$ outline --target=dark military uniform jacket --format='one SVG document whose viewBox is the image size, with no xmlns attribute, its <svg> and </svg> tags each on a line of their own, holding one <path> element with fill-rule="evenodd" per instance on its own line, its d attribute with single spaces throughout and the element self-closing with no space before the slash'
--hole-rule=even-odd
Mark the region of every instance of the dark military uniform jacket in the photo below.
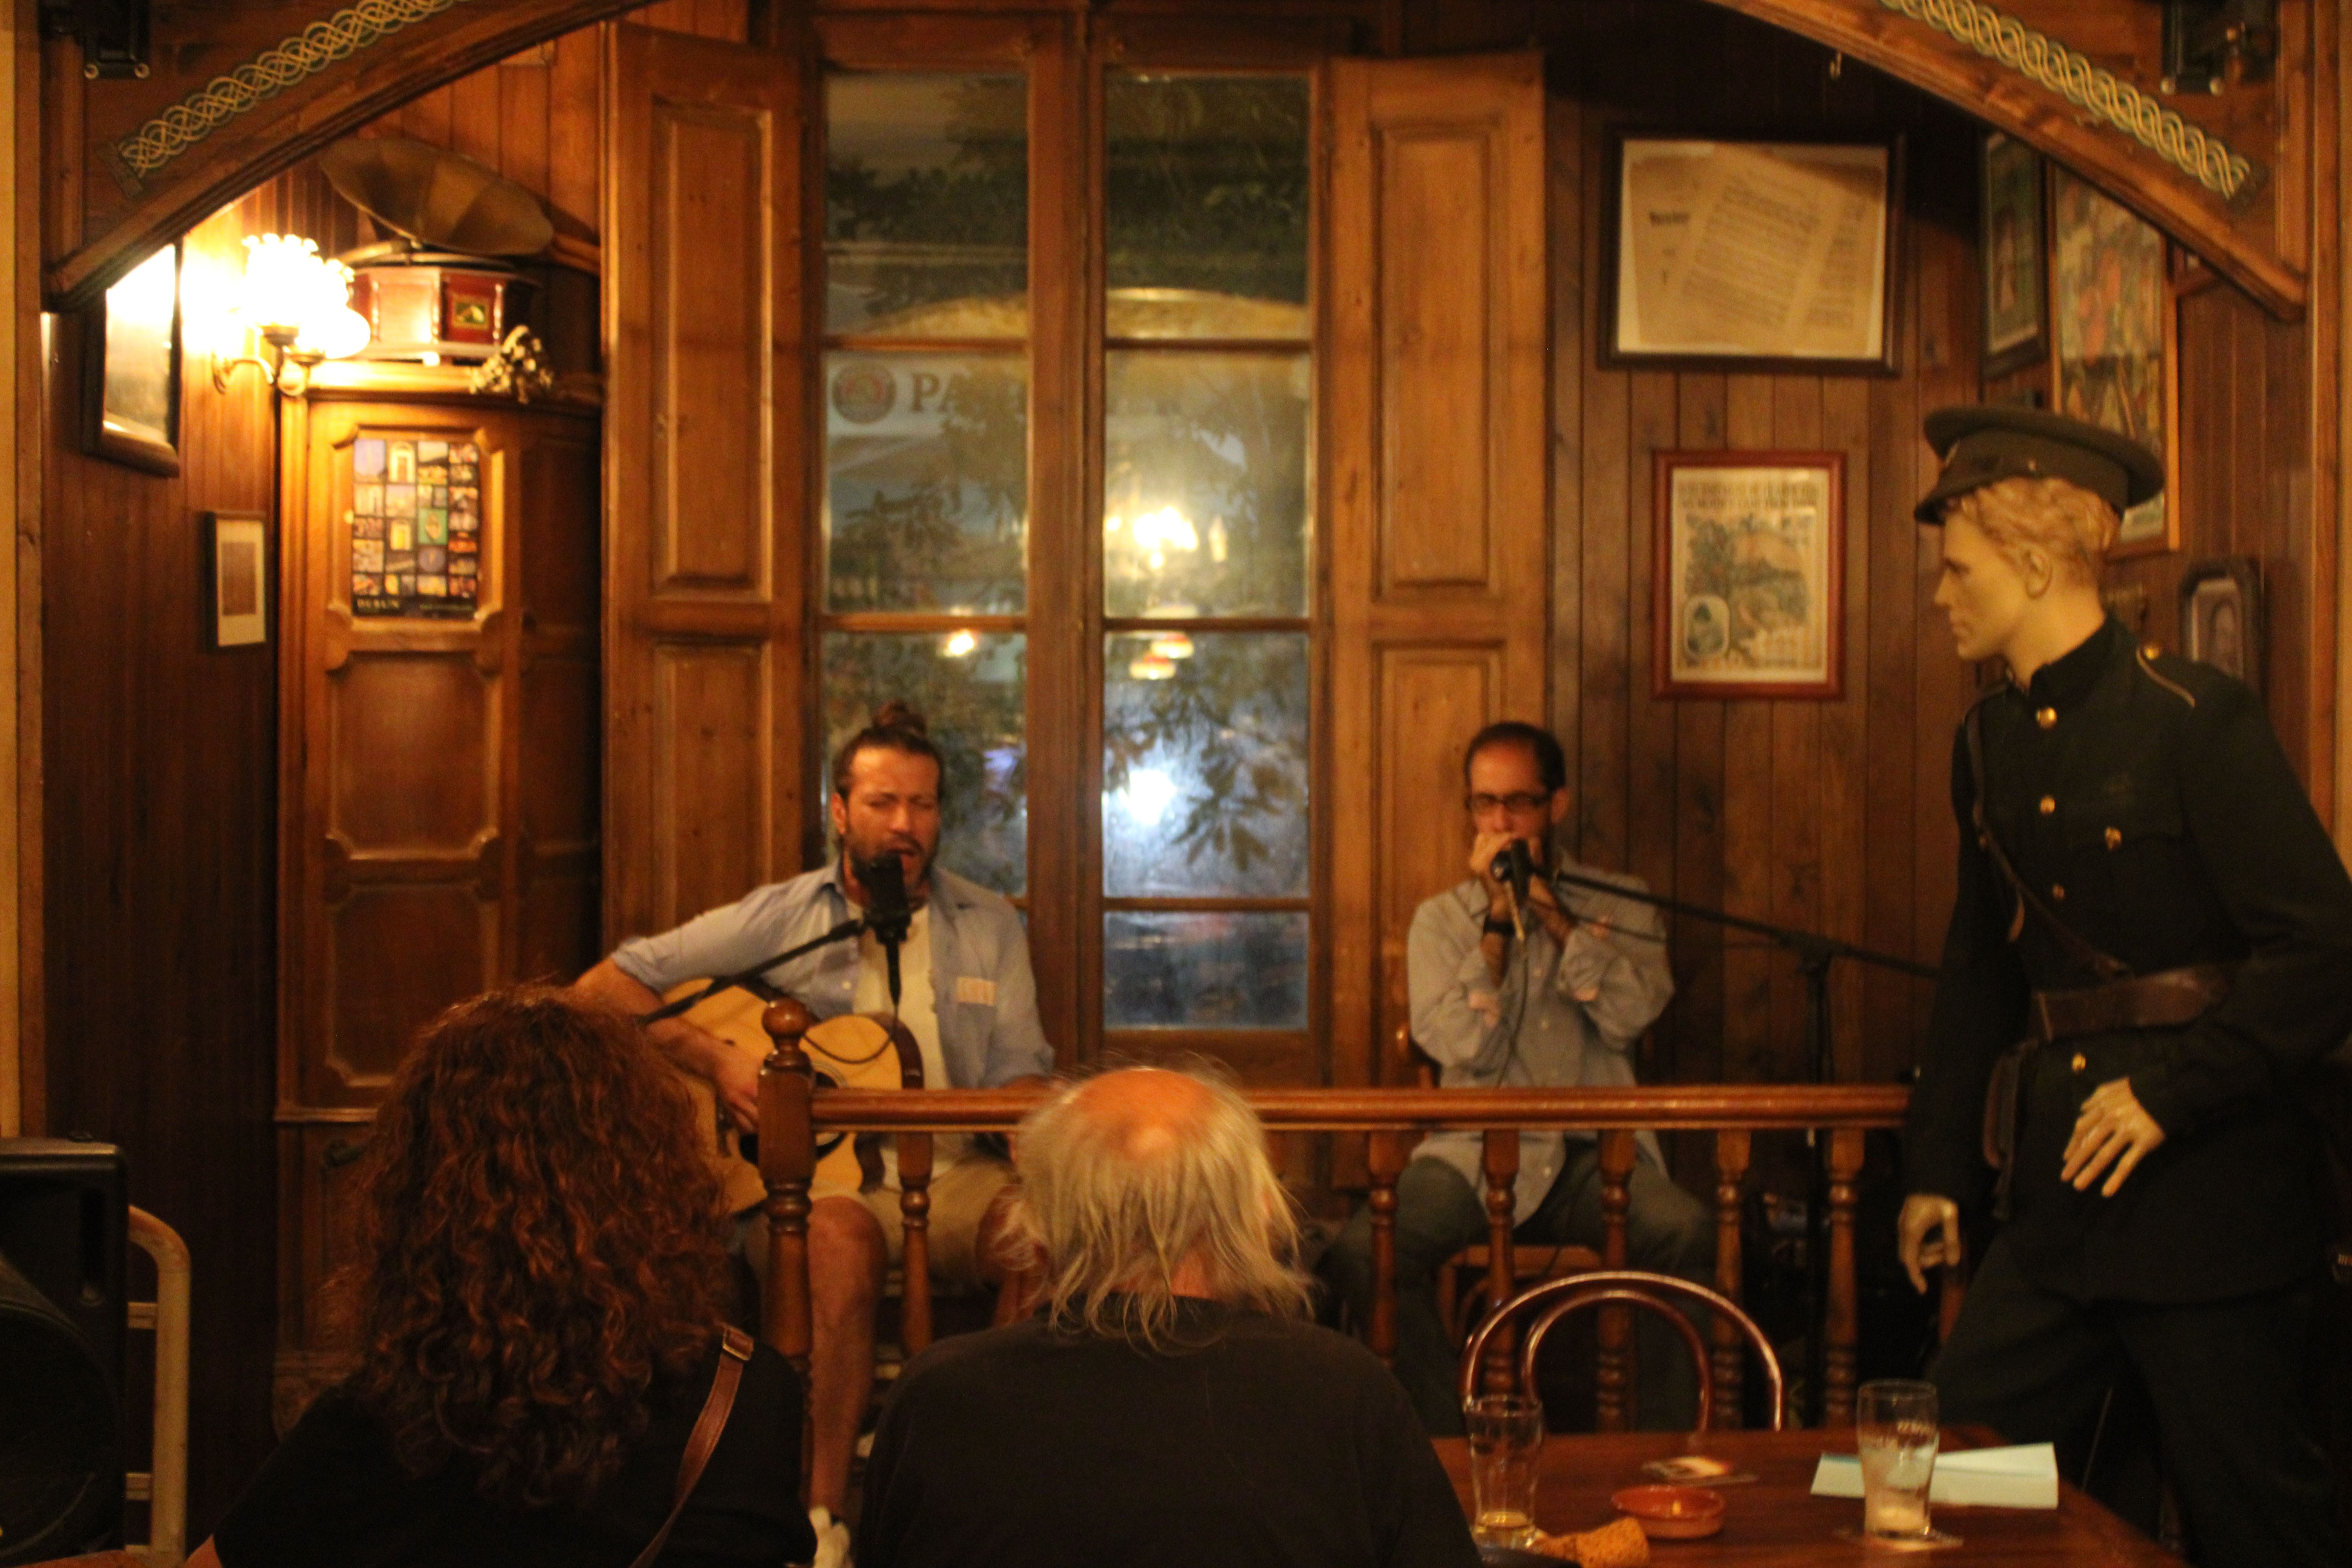
<svg viewBox="0 0 2352 1568">
<path fill-rule="evenodd" d="M 2352 884 L 2282 752 L 2258 700 L 2241 683 L 2205 665 L 2142 650 L 2113 619 L 2079 647 L 2036 672 L 2028 689 L 2002 686 L 1979 701 L 1987 823 L 2024 879 L 2079 937 L 2142 974 L 2212 962 L 2237 965 L 2231 992 L 2189 1027 L 2132 1030 L 2062 1040 L 2028 1054 L 2008 1243 L 2030 1279 L 2074 1297 L 2164 1302 L 2210 1301 L 2308 1279 L 2321 1261 L 2323 1208 L 2315 1130 L 2297 1102 L 2314 1062 L 2352 1032 Z M 1981 1142 L 1984 1097 L 1996 1058 L 2023 1037 L 2029 993 L 2097 984 L 2033 911 L 2012 931 L 2019 900 L 1977 839 L 1965 730 L 1955 746 L 1951 789 L 1962 835 L 1957 896 L 1906 1136 L 1906 1187 L 1980 1208 L 1991 1186 Z M 2083 1101 L 2097 1085 L 2123 1076 L 2167 1136 L 2111 1199 L 2076 1190 L 2059 1180 L 2063 1151 Z"/>
</svg>

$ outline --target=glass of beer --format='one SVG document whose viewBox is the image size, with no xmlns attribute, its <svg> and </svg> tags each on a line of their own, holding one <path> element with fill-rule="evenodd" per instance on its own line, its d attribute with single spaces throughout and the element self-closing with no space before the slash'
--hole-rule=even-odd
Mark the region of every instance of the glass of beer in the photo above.
<svg viewBox="0 0 2352 1568">
<path fill-rule="evenodd" d="M 1464 1401 L 1475 1506 L 1472 1535 L 1480 1544 L 1518 1548 L 1532 1545 L 1537 1534 L 1534 1510 L 1543 1437 L 1541 1404 L 1537 1399 L 1517 1395 L 1480 1395 Z"/>
<path fill-rule="evenodd" d="M 1864 1490 L 1864 1534 L 1872 1538 L 1916 1541 L 1931 1535 L 1928 1497 L 1939 1435 L 1937 1389 L 1930 1383 L 1899 1380 L 1865 1382 L 1857 1391 L 1856 1432 Z"/>
</svg>

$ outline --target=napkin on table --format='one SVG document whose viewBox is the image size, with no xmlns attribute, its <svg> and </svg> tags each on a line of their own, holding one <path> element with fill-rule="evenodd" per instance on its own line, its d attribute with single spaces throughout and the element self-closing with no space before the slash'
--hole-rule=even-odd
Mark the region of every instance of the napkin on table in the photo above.
<svg viewBox="0 0 2352 1568">
<path fill-rule="evenodd" d="M 1929 1490 L 1930 1502 L 1963 1506 L 2054 1509 L 2058 1502 L 2058 1479 L 2053 1445 L 2042 1444 L 1941 1452 L 1937 1456 Z M 1814 1496 L 1861 1498 L 1864 1492 L 1859 1458 L 1852 1455 L 1822 1455 L 1811 1489 Z"/>
</svg>

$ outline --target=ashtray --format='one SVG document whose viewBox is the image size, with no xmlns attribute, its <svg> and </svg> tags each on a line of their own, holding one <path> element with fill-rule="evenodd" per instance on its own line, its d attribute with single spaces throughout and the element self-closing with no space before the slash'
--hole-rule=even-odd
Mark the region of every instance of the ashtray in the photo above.
<svg viewBox="0 0 2352 1568">
<path fill-rule="evenodd" d="M 1694 1487 L 1668 1485 L 1641 1485 L 1620 1489 L 1611 1496 L 1612 1506 L 1637 1521 L 1645 1535 L 1654 1539 L 1693 1539 L 1711 1535 L 1721 1530 L 1727 1507 L 1724 1497 L 1714 1490 Z"/>
</svg>

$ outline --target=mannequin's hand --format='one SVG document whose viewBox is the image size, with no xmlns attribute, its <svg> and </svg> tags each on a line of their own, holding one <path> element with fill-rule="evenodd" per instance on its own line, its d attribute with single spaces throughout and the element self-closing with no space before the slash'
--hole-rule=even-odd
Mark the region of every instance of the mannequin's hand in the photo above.
<svg viewBox="0 0 2352 1568">
<path fill-rule="evenodd" d="M 1901 1211 L 1898 1226 L 1898 1257 L 1916 1289 L 1924 1294 L 1928 1289 L 1925 1269 L 1938 1267 L 1958 1267 L 1963 1259 L 1959 1209 L 1954 1201 L 1936 1194 L 1917 1194 L 1907 1196 Z M 1938 1239 L 1928 1239 L 1933 1232 L 1941 1232 Z"/>
<path fill-rule="evenodd" d="M 2102 1196 L 2113 1197 L 2142 1159 L 2166 1141 L 2164 1130 L 2138 1103 L 2126 1077 L 2101 1084 L 2086 1100 L 2064 1152 L 2061 1179 L 2086 1191 L 2112 1162 L 2115 1167 L 2101 1190 Z"/>
</svg>

